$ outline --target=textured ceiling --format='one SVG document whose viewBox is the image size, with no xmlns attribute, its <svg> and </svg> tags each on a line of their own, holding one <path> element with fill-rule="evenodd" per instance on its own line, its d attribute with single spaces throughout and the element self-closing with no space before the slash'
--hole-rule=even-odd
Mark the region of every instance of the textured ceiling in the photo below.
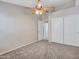
<svg viewBox="0 0 79 59">
<path fill-rule="evenodd" d="M 63 6 L 66 7 L 75 5 L 75 0 L 41 0 L 42 4 L 47 7 L 53 7 L 53 6 L 57 8 L 62 8 Z M 0 0 L 2 1 L 14 4 L 20 5 L 26 7 L 31 7 L 31 8 L 35 6 L 36 4 L 36 0 Z"/>
</svg>

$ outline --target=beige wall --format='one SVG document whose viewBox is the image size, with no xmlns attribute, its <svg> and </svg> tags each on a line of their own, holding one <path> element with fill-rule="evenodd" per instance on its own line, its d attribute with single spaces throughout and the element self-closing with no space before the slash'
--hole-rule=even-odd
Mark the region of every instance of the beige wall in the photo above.
<svg viewBox="0 0 79 59">
<path fill-rule="evenodd" d="M 37 39 L 37 26 L 36 22 L 35 17 L 32 13 L 31 15 L 31 10 L 29 9 L 27 9 L 23 7 L 18 6 L 5 3 L 1 2 L 0 3 L 0 53 L 3 52 L 5 52 L 11 49 L 13 49 L 20 46 L 26 45 L 32 42 L 35 42 Z"/>
</svg>

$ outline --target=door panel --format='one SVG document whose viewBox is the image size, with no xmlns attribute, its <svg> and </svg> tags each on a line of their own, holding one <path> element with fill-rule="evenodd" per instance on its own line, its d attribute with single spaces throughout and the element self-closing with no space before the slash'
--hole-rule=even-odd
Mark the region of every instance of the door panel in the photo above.
<svg viewBox="0 0 79 59">
<path fill-rule="evenodd" d="M 76 15 L 75 19 L 76 17 L 75 21 L 76 20 L 75 24 L 76 24 L 75 28 L 76 26 L 75 30 L 76 28 L 75 33 L 76 41 L 76 45 L 79 46 L 79 15 Z"/>
<path fill-rule="evenodd" d="M 69 16 L 65 16 L 64 19 L 64 44 L 72 45 L 77 46 L 78 46 L 77 35 L 76 36 L 77 26 L 77 16 L 75 15 L 71 15 Z"/>
<path fill-rule="evenodd" d="M 52 18 L 52 23 L 51 21 L 52 25 L 51 23 L 52 29 L 52 41 L 55 42 L 59 43 L 63 43 L 63 17 L 54 17 L 56 18 Z"/>
</svg>

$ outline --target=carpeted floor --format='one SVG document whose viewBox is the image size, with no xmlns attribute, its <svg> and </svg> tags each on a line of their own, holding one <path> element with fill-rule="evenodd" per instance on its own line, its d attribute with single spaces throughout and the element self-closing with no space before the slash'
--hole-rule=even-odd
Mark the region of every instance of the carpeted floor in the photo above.
<svg viewBox="0 0 79 59">
<path fill-rule="evenodd" d="M 79 59 L 79 48 L 77 47 L 69 46 L 61 44 L 53 43 L 54 42 L 50 43 L 47 41 L 41 40 L 43 41 L 39 41 L 37 42 L 26 46 L 13 51 L 0 56 L 0 59 Z"/>
</svg>

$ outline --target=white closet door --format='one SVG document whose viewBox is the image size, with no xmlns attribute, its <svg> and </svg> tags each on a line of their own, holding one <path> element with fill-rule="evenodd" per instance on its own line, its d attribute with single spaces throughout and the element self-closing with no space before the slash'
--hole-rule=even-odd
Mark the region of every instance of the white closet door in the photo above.
<svg viewBox="0 0 79 59">
<path fill-rule="evenodd" d="M 75 30 L 76 28 L 75 32 L 76 42 L 76 46 L 79 46 L 79 15 L 76 15 L 75 19 L 76 17 L 75 21 L 76 20 L 75 24 L 76 24 L 75 28 L 76 26 Z"/>
<path fill-rule="evenodd" d="M 54 17 L 56 18 L 52 18 L 51 24 L 52 30 L 52 42 L 61 43 L 63 43 L 63 17 Z"/>
<path fill-rule="evenodd" d="M 76 32 L 76 15 L 68 15 L 70 16 L 65 16 L 64 19 L 64 44 L 73 45 L 77 46 L 77 42 L 75 34 Z"/>
</svg>

